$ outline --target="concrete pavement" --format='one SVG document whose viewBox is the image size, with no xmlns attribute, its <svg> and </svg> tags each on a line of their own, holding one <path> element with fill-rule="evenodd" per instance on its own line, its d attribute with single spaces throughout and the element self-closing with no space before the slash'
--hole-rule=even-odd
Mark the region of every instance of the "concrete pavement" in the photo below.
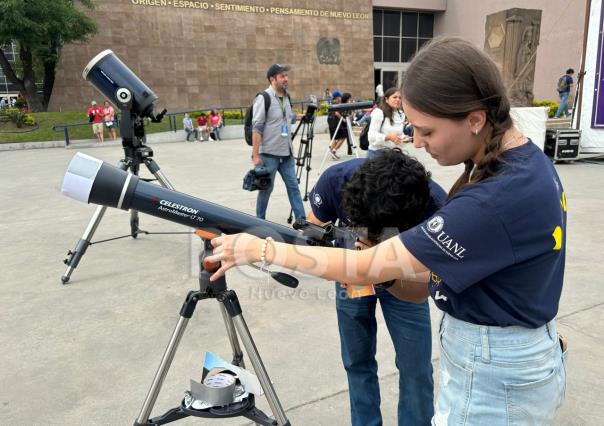
<svg viewBox="0 0 604 426">
<path fill-rule="evenodd" d="M 56 148 L 0 152 L 0 221 L 1 249 L 0 308 L 2 323 L 0 330 L 0 404 L 3 414 L 0 425 L 121 425 L 134 423 L 177 318 L 186 293 L 197 286 L 194 265 L 200 242 L 188 235 L 149 235 L 92 245 L 66 286 L 60 284 L 65 252 L 75 246 L 96 207 L 79 203 L 61 195 L 59 190 L 63 174 L 75 150 Z M 265 275 L 245 267 L 228 275 L 229 286 L 238 292 L 249 328 L 289 418 L 294 425 L 345 425 L 350 423 L 346 377 L 341 365 L 332 283 L 303 276 L 296 292 L 266 281 Z M 566 278 L 558 319 L 560 332 L 570 339 L 567 401 L 558 414 L 556 425 L 599 425 L 604 403 L 599 395 L 604 372 L 599 356 L 604 347 L 600 338 L 604 316 L 604 293 L 599 282 L 604 273 L 600 232 L 604 202 L 604 167 L 595 164 L 574 163 L 556 165 L 565 187 L 569 209 Z M 254 212 L 256 194 L 241 190 L 242 177 L 250 166 L 250 149 L 241 139 L 215 143 L 154 142 L 155 158 L 170 181 L 180 191 L 248 213 Z M 179 404 L 190 378 L 200 378 L 203 351 L 211 351 L 228 360 L 230 349 L 216 301 L 202 301 L 190 323 L 152 415 L 155 416 Z M 396 425 L 397 377 L 393 351 L 383 319 L 378 313 L 378 354 L 382 391 L 382 409 L 385 425 Z M 128 213 L 109 208 L 93 240 L 97 241 L 129 233 Z M 408 149 L 431 169 L 435 179 L 447 190 L 461 171 L 460 167 L 440 167 L 422 151 Z M 279 178 L 269 206 L 268 219 L 285 224 L 289 209 L 284 186 Z M 141 214 L 141 229 L 158 232 L 186 232 L 188 228 Z M 123 155 L 119 146 L 81 148 L 82 152 L 115 164 Z M 326 135 L 316 135 L 310 185 L 314 183 L 328 141 Z M 250 424 L 245 418 L 226 420 L 184 419 L 179 424 Z M 439 351 L 434 336 L 433 361 L 438 365 Z M 440 315 L 432 305 L 433 331 Z M 264 397 L 258 405 L 269 413 Z"/>
</svg>

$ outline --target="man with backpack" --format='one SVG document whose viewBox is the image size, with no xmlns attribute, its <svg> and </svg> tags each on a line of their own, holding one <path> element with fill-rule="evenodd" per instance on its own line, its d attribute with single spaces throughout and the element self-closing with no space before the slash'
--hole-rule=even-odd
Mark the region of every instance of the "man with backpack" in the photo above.
<svg viewBox="0 0 604 426">
<path fill-rule="evenodd" d="M 270 172 L 271 182 L 269 187 L 258 192 L 256 207 L 256 216 L 265 220 L 268 203 L 274 186 L 274 179 L 277 172 L 279 172 L 286 186 L 289 202 L 297 220 L 306 217 L 295 171 L 295 160 L 293 153 L 291 125 L 297 121 L 297 115 L 293 113 L 290 98 L 287 92 L 288 84 L 288 72 L 291 67 L 278 64 L 272 64 L 267 71 L 267 78 L 270 84 L 268 88 L 256 96 L 251 113 L 251 126 L 252 160 L 255 167 L 263 165 Z"/>
<path fill-rule="evenodd" d="M 569 68 L 564 75 L 559 78 L 557 88 L 560 98 L 560 104 L 558 109 L 554 117 L 558 119 L 563 111 L 565 116 L 570 116 L 567 106 L 568 100 L 570 93 L 571 87 L 573 84 L 573 80 L 574 70 L 571 68 Z"/>
</svg>

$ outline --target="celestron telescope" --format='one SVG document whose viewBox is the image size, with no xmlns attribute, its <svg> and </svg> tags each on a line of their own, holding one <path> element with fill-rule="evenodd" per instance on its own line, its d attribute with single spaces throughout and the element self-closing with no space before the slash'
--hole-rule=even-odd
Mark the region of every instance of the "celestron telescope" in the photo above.
<svg viewBox="0 0 604 426">
<path fill-rule="evenodd" d="M 64 178 L 61 191 L 66 195 L 79 201 L 126 210 L 132 209 L 176 223 L 206 231 L 216 235 L 222 233 L 231 234 L 245 232 L 264 238 L 269 236 L 278 241 L 299 245 L 330 245 L 340 230 L 333 226 L 319 227 L 301 221 L 296 223 L 296 229 L 268 221 L 201 199 L 147 182 L 135 175 L 86 154 L 77 153 L 71 161 Z"/>
<path fill-rule="evenodd" d="M 352 111 L 363 109 L 367 109 L 373 107 L 373 101 L 366 101 L 362 102 L 335 104 L 328 106 L 328 112 L 337 112 L 341 114 L 341 116 L 337 126 L 334 132 L 334 135 L 329 144 L 326 150 L 319 168 L 319 174 L 321 174 L 325 162 L 329 153 L 329 148 L 332 144 L 341 126 L 346 124 L 351 147 L 356 157 L 359 158 L 359 154 L 358 154 L 356 138 L 353 131 L 352 122 L 349 113 Z"/>
<path fill-rule="evenodd" d="M 183 225 L 200 228 L 197 234 L 204 239 L 204 248 L 200 256 L 200 291 L 189 291 L 180 311 L 180 317 L 174 330 L 134 426 L 152 426 L 165 424 L 190 416 L 209 418 L 221 418 L 243 416 L 262 426 L 286 426 L 290 425 L 244 319 L 239 301 L 235 292 L 227 288 L 225 275 L 212 283 L 208 278 L 220 265 L 206 263 L 205 258 L 212 253 L 210 238 L 215 234 L 247 232 L 263 238 L 270 236 L 277 240 L 302 245 L 330 245 L 335 238 L 342 237 L 344 231 L 331 225 L 324 227 L 310 224 L 305 221 L 297 221 L 294 229 L 264 220 L 185 194 L 147 182 L 124 170 L 82 153 L 77 153 L 71 161 L 64 178 L 61 192 L 79 201 L 127 210 L 133 209 Z M 197 410 L 187 403 L 187 396 L 180 405 L 157 417 L 149 418 L 187 325 L 199 301 L 211 298 L 220 302 L 220 307 L 233 355 L 232 364 L 245 368 L 239 341 L 240 337 L 275 418 L 271 418 L 255 407 L 254 394 L 233 403 Z M 275 279 L 288 287 L 296 287 L 298 283 L 294 277 L 289 280 Z"/>
<path fill-rule="evenodd" d="M 124 153 L 124 157 L 119 163 L 119 168 L 123 170 L 129 170 L 137 176 L 141 165 L 144 164 L 162 186 L 173 189 L 172 185 L 161 171 L 159 166 L 153 159 L 153 150 L 146 145 L 145 126 L 145 118 L 155 123 L 160 122 L 167 111 L 166 108 L 156 115 L 154 111 L 155 104 L 158 99 L 157 95 L 110 50 L 105 50 L 96 55 L 88 64 L 81 75 L 115 105 L 121 110 L 120 131 Z M 68 257 L 63 261 L 68 267 L 61 278 L 63 284 L 68 282 L 72 273 L 77 266 L 91 244 L 91 240 L 107 208 L 100 205 L 93 215 L 85 231 L 73 250 L 68 250 Z M 139 233 L 150 233 L 139 229 L 139 219 L 137 210 L 131 210 L 130 221 L 130 236 L 136 239 Z"/>
</svg>

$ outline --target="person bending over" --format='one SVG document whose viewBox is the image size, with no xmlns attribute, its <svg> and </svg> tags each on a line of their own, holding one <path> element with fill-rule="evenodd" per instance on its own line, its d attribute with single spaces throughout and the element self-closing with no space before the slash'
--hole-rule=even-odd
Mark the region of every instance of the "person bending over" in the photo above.
<svg viewBox="0 0 604 426">
<path fill-rule="evenodd" d="M 403 301 L 396 298 L 383 286 L 376 286 L 373 295 L 351 299 L 341 283 L 336 283 L 336 307 L 342 359 L 348 378 L 352 426 L 370 426 L 382 424 L 377 362 L 375 358 L 377 341 L 376 307 L 379 301 L 396 354 L 395 362 L 399 375 L 398 425 L 427 425 L 433 415 L 433 371 L 431 361 L 431 330 L 429 308 L 425 294 Z M 356 245 L 359 249 L 373 245 L 392 232 L 396 235 L 432 215 L 445 202 L 446 194 L 440 186 L 432 181 L 422 164 L 396 149 L 382 151 L 373 160 L 353 159 L 328 168 L 321 176 L 310 194 L 312 212 L 308 220 L 319 225 L 327 222 L 352 227 L 360 236 Z M 336 246 L 354 249 L 355 241 L 338 240 Z"/>
</svg>

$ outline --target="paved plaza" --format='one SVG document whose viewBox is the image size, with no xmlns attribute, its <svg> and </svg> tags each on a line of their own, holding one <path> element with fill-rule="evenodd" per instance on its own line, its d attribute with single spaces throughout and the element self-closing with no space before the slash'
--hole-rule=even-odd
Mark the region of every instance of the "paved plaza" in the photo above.
<svg viewBox="0 0 604 426">
<path fill-rule="evenodd" d="M 187 291 L 198 288 L 195 263 L 200 245 L 196 237 L 184 234 L 157 234 L 117 240 L 91 246 L 66 286 L 60 282 L 65 254 L 80 238 L 96 206 L 79 203 L 60 194 L 61 179 L 73 154 L 80 151 L 114 164 L 123 156 L 120 145 L 78 148 L 77 141 L 69 149 L 59 148 L 0 151 L 0 263 L 1 267 L 0 290 L 0 403 L 3 425 L 125 425 L 134 423 L 177 319 Z M 302 276 L 297 291 L 268 282 L 265 275 L 246 267 L 226 274 L 229 286 L 238 292 L 245 318 L 292 425 L 350 425 L 346 376 L 341 363 L 334 302 L 334 283 Z M 604 164 L 575 163 L 555 165 L 565 187 L 568 204 L 567 255 L 565 283 L 558 316 L 559 331 L 569 339 L 568 385 L 565 404 L 558 413 L 556 425 L 600 425 L 604 404 L 600 394 L 604 380 L 602 325 L 604 321 L 604 293 L 599 284 L 604 274 L 602 227 Z M 242 177 L 251 165 L 249 148 L 241 139 L 219 142 L 191 143 L 180 142 L 152 143 L 156 160 L 177 190 L 253 215 L 256 194 L 241 189 Z M 203 353 L 208 350 L 229 361 L 232 354 L 216 301 L 200 301 L 182 341 L 153 413 L 154 417 L 179 404 L 191 378 L 200 379 Z M 378 356 L 384 425 L 395 425 L 398 382 L 393 349 L 383 318 L 378 312 Z M 103 240 L 129 233 L 129 213 L 109 208 L 93 240 Z M 439 167 L 423 150 L 407 149 L 426 164 L 436 181 L 448 190 L 461 171 L 461 167 Z M 268 219 L 285 225 L 289 207 L 283 183 L 279 177 L 269 205 Z M 189 228 L 141 214 L 141 228 L 153 232 L 188 232 Z M 324 134 L 316 136 L 309 185 L 315 183 L 328 140 Z M 247 419 L 212 420 L 189 418 L 178 422 L 185 425 L 201 424 L 250 425 Z M 432 304 L 433 358 L 436 372 L 439 356 L 436 331 L 440 314 Z M 270 414 L 265 398 L 260 398 L 258 405 Z"/>
</svg>

